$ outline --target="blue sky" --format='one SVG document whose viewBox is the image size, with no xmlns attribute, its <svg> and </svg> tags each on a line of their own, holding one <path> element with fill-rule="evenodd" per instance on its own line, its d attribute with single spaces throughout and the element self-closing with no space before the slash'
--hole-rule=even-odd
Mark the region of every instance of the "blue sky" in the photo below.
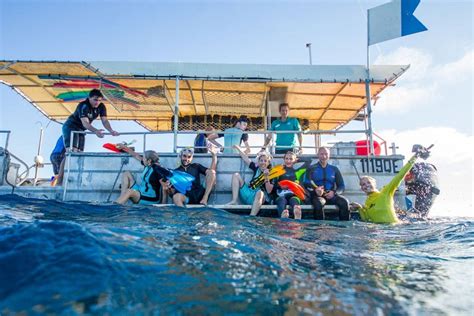
<svg viewBox="0 0 474 316">
<path fill-rule="evenodd" d="M 366 10 L 389 1 L 207 1 L 46 1 L 0 0 L 0 59 L 97 61 L 102 60 L 208 62 L 221 63 L 308 64 L 308 52 L 304 43 L 312 42 L 313 64 L 366 64 Z M 473 1 L 445 1 L 423 0 L 414 14 L 430 29 L 425 32 L 385 42 L 371 47 L 371 63 L 388 64 L 411 64 L 411 69 L 398 81 L 396 86 L 383 93 L 374 110 L 374 129 L 390 141 L 396 141 L 403 153 L 414 142 L 436 142 L 437 153 L 432 154 L 434 161 L 443 169 L 442 176 L 455 187 L 448 184 L 443 205 L 472 211 L 472 150 L 473 60 Z M 0 89 L 0 129 L 13 130 L 10 150 L 30 162 L 36 149 L 39 121 L 44 127 L 49 121 L 9 88 L 2 85 Z M 43 156 L 47 157 L 60 131 L 59 124 L 52 123 L 46 128 Z M 111 122 L 118 131 L 137 131 L 142 129 L 133 124 Z M 92 135 L 88 137 L 88 146 L 95 141 Z"/>
</svg>

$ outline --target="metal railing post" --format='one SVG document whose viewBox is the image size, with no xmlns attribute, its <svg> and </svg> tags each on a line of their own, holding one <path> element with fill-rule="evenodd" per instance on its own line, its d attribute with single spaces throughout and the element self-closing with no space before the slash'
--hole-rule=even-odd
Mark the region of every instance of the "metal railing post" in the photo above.
<svg viewBox="0 0 474 316">
<path fill-rule="evenodd" d="M 177 153 L 177 145 L 178 139 L 177 134 L 178 134 L 179 114 L 179 76 L 176 76 L 175 100 L 174 117 L 174 142 L 173 149 L 174 153 Z"/>
</svg>

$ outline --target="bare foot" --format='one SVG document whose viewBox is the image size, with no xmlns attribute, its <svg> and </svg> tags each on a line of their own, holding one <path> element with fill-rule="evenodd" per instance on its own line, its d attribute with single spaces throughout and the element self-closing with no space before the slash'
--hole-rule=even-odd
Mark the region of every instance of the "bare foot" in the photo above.
<svg viewBox="0 0 474 316">
<path fill-rule="evenodd" d="M 233 200 L 229 202 L 224 205 L 237 205 L 237 201 L 233 201 Z"/>
<path fill-rule="evenodd" d="M 284 209 L 281 215 L 281 218 L 289 218 L 289 212 L 286 208 L 285 211 Z"/>
<path fill-rule="evenodd" d="M 202 199 L 199 204 L 206 206 L 207 206 L 208 201 L 206 200 L 208 199 Z"/>
<path fill-rule="evenodd" d="M 302 214 L 301 207 L 299 206 L 294 206 L 294 218 L 300 220 L 302 218 Z"/>
</svg>

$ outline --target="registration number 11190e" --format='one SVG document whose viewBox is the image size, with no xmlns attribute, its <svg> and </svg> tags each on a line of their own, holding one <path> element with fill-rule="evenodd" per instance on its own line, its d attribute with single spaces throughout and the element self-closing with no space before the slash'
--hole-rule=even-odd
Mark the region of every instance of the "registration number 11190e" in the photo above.
<svg viewBox="0 0 474 316">
<path fill-rule="evenodd" d="M 399 169 L 396 162 L 399 161 L 394 159 L 371 158 L 364 158 L 360 160 L 362 171 L 362 173 L 398 173 Z"/>
</svg>

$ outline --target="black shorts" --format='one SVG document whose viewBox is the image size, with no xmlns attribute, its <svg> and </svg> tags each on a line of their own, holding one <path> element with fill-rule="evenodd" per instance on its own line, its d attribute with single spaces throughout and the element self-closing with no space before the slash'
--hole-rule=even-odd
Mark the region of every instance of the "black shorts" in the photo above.
<svg viewBox="0 0 474 316">
<path fill-rule="evenodd" d="M 204 195 L 205 191 L 204 187 L 201 186 L 197 188 L 193 188 L 188 192 L 186 193 L 186 197 L 188 197 L 187 205 L 188 204 L 199 204 L 201 201 Z"/>
<path fill-rule="evenodd" d="M 288 151 L 293 152 L 294 152 L 294 149 L 292 148 L 276 148 L 275 150 L 275 154 L 283 154 L 283 155 L 287 153 Z"/>
<path fill-rule="evenodd" d="M 65 146 L 66 149 L 70 148 L 71 142 L 71 132 L 74 131 L 83 131 L 79 129 L 72 128 L 66 125 L 63 125 L 62 130 L 63 137 Z M 85 141 L 85 134 L 74 134 L 73 143 L 72 142 L 72 147 L 77 149 L 80 151 L 84 151 Z"/>
</svg>

